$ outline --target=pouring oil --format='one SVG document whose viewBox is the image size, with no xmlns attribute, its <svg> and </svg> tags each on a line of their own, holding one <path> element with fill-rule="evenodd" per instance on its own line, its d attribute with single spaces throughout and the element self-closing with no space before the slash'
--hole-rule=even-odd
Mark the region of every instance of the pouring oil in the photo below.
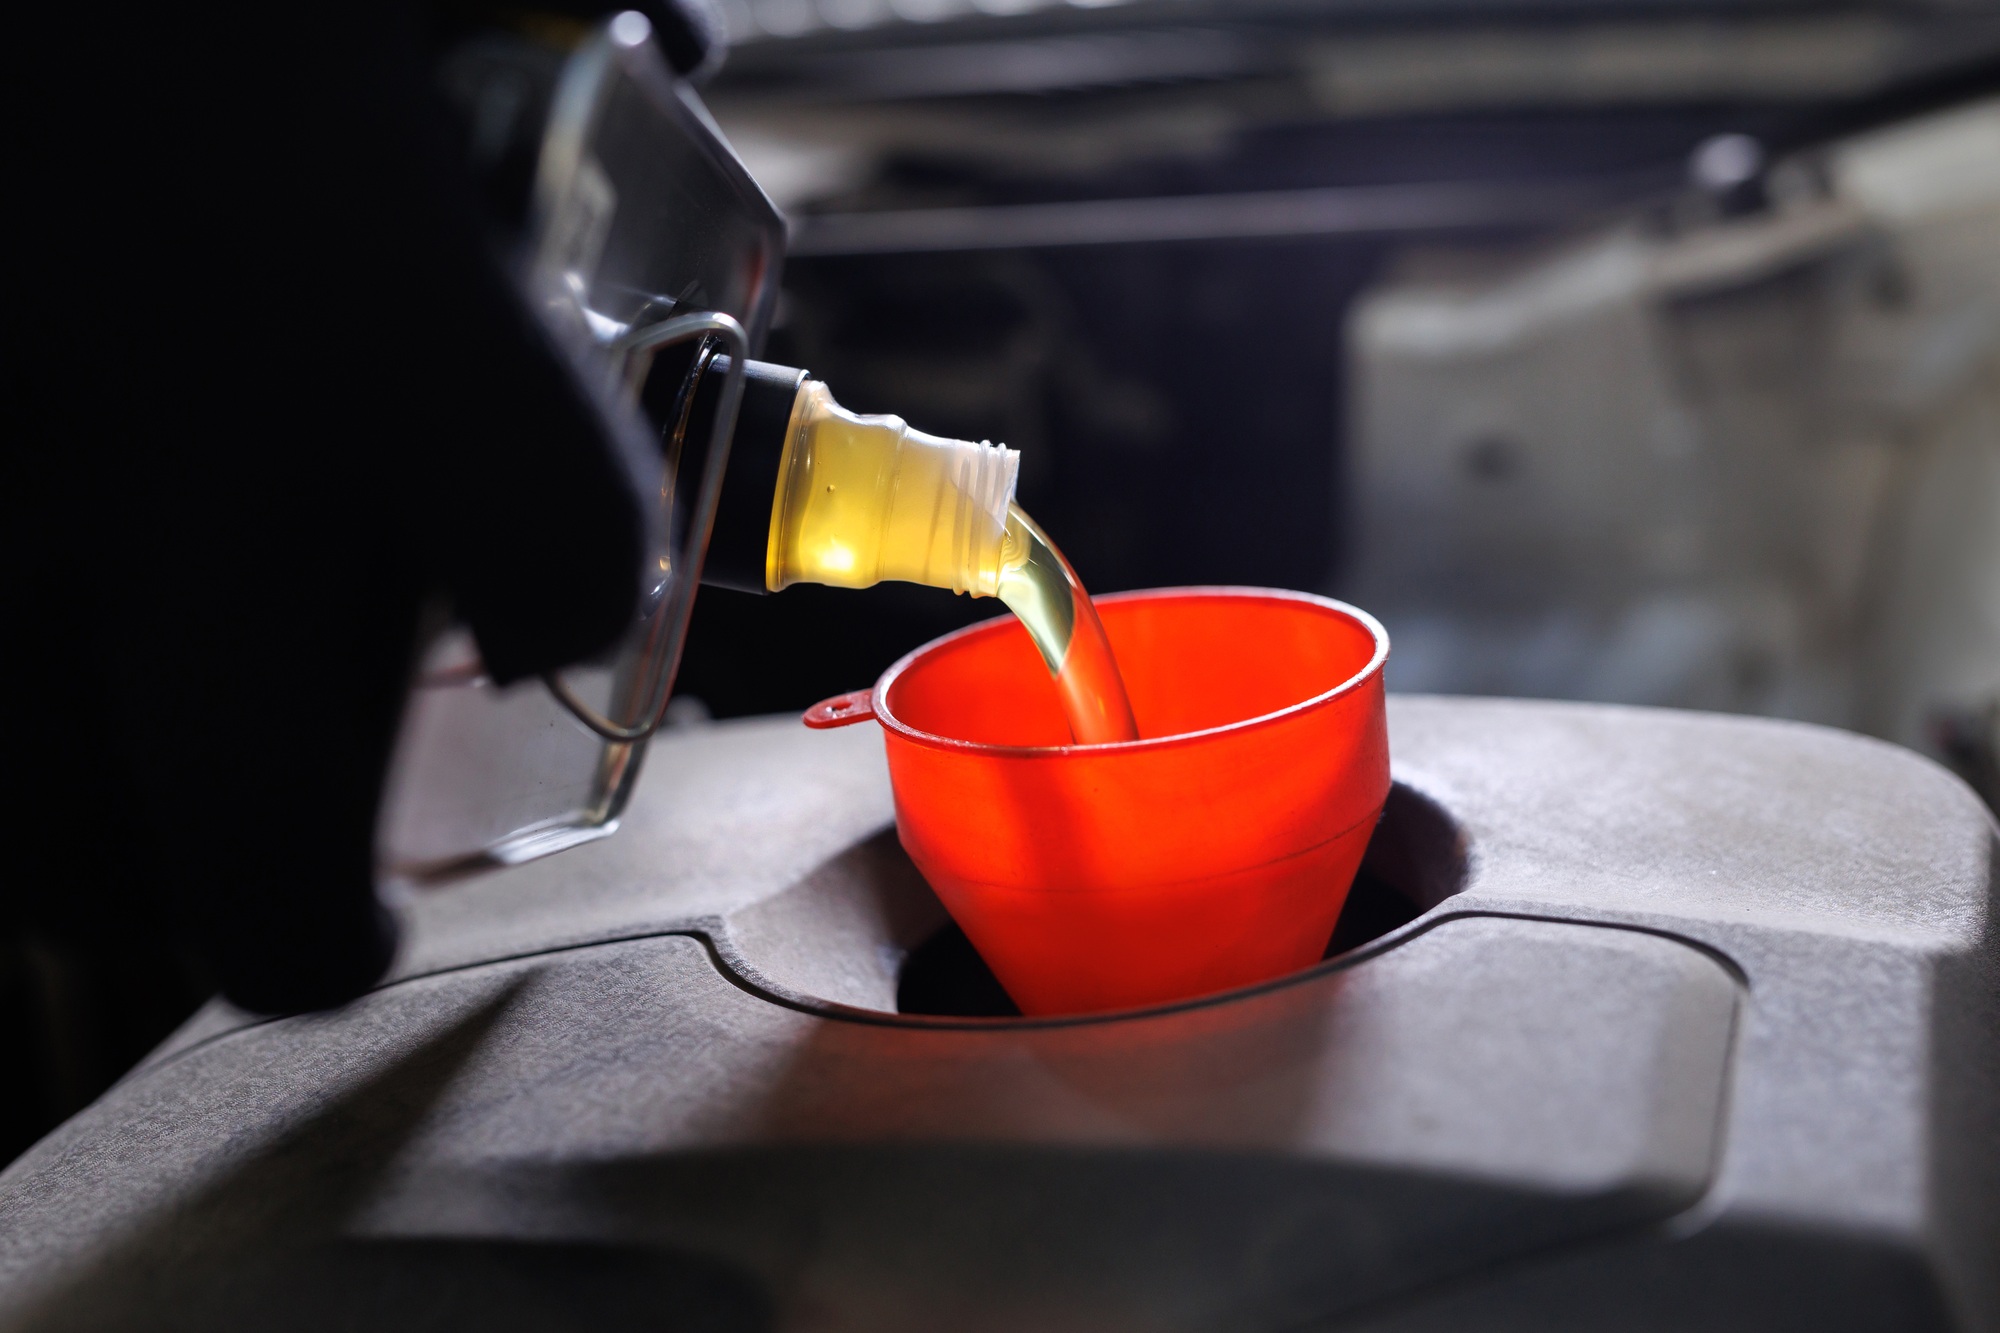
<svg viewBox="0 0 2000 1333">
<path fill-rule="evenodd" d="M 1068 561 L 1019 505 L 1010 502 L 1003 544 L 1002 571 L 996 594 L 1021 621 L 1040 651 L 1056 686 L 1074 740 L 1083 744 L 1109 743 L 1140 738 L 1119 669 L 1092 601 Z"/>
<path fill-rule="evenodd" d="M 941 438 L 913 430 L 895 416 L 858 416 L 838 406 L 822 382 L 806 379 L 798 389 L 779 467 L 766 556 L 766 585 L 773 591 L 804 581 L 858 589 L 891 578 L 1000 599 L 1021 620 L 1050 672 L 1075 742 L 1089 744 L 1136 740 L 1139 734 L 1117 664 L 1088 594 L 1061 552 L 1012 499 L 1020 455 L 1002 446 Z"/>
</svg>

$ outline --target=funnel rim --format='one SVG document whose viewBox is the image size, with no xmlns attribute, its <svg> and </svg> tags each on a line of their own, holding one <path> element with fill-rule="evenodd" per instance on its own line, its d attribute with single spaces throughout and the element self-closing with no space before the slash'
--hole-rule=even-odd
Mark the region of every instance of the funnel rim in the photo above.
<svg viewBox="0 0 2000 1333">
<path fill-rule="evenodd" d="M 1368 611 L 1337 599 L 1310 592 L 1243 585 L 1190 585 L 1119 592 L 1091 598 L 1099 606 L 1160 599 L 1214 597 L 1297 602 L 1348 617 L 1370 632 L 1374 646 L 1368 662 L 1353 675 L 1326 690 L 1283 708 L 1215 727 L 1129 741 L 1051 746 L 997 745 L 960 739 L 921 730 L 896 717 L 890 702 L 891 686 L 919 659 L 964 639 L 1000 631 L 1015 621 L 1011 615 L 996 616 L 936 638 L 906 653 L 883 672 L 874 686 L 873 703 L 876 718 L 885 730 L 913 743 L 940 750 L 1019 759 L 1053 759 L 1087 754 L 1107 756 L 1150 752 L 1194 743 L 1223 734 L 1236 734 L 1273 725 L 1356 690 L 1382 671 L 1391 647 L 1386 627 Z"/>
</svg>

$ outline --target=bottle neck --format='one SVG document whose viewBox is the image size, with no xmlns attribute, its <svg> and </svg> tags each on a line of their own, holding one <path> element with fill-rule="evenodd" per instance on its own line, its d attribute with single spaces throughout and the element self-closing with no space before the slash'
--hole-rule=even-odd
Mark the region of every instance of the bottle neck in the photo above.
<svg viewBox="0 0 2000 1333">
<path fill-rule="evenodd" d="M 767 559 L 774 497 L 799 391 L 808 378 L 803 370 L 749 360 L 744 367 L 743 386 L 724 475 L 702 568 L 703 583 L 758 594 L 767 593 Z M 677 517 L 690 510 L 707 461 L 707 451 L 730 362 L 726 356 L 701 356 L 685 379 L 658 386 L 663 400 L 646 404 L 666 426 L 664 444 L 676 493 L 669 496 Z"/>
<path fill-rule="evenodd" d="M 885 580 L 909 581 L 982 597 L 996 595 L 1002 575 L 1007 513 L 1018 475 L 1019 453 L 1003 446 L 943 438 L 916 431 L 896 416 L 860 416 L 840 407 L 822 382 L 807 380 L 798 391 L 774 498 L 767 556 L 766 584 L 774 591 L 801 581 L 860 589 Z"/>
<path fill-rule="evenodd" d="M 704 582 L 756 592 L 775 591 L 802 581 L 859 589 L 886 580 L 915 582 L 977 596 L 996 596 L 1007 568 L 1025 558 L 1020 542 L 1007 543 L 1008 511 L 1018 477 L 1019 453 L 1003 446 L 944 438 L 913 430 L 898 416 L 860 416 L 839 406 L 826 386 L 798 370 L 754 361 L 746 363 L 742 396 L 703 574 Z M 670 423 L 668 449 L 680 451 L 675 472 L 687 485 L 697 476 L 728 360 L 717 356 L 701 364 L 663 415 Z"/>
</svg>

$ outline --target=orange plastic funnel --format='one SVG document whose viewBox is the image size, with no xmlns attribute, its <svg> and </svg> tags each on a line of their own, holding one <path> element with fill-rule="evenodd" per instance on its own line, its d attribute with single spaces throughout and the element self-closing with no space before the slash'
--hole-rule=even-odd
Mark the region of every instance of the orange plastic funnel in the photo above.
<svg viewBox="0 0 2000 1333">
<path fill-rule="evenodd" d="M 1262 589 L 1189 588 L 1110 596 L 1096 600 L 1145 740 L 1108 745 L 1074 746 L 1046 669 L 1025 631 L 1010 616 L 938 639 L 892 665 L 873 689 L 826 701 L 807 713 L 809 725 L 834 726 L 874 717 L 883 724 L 901 843 L 1025 1015 L 1094 1012 L 1167 1002 L 1276 977 L 1309 965 L 1322 956 L 1390 785 L 1382 671 L 1389 645 L 1381 625 L 1364 612 L 1320 596 Z"/>
</svg>

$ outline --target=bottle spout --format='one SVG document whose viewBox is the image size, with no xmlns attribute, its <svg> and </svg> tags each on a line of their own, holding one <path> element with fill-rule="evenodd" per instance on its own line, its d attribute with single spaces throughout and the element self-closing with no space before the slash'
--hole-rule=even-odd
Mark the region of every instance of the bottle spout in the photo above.
<svg viewBox="0 0 2000 1333">
<path fill-rule="evenodd" d="M 974 596 L 997 596 L 1011 559 L 1018 563 L 1021 553 L 1008 545 L 1009 511 L 1018 481 L 1019 453 L 1005 446 L 936 436 L 913 429 L 901 417 L 858 415 L 838 405 L 827 386 L 800 370 L 750 361 L 703 578 L 707 582 L 763 593 L 806 582 L 861 589 L 886 580 L 920 583 Z M 693 389 L 676 406 L 669 447 L 690 447 L 700 438 L 727 361 L 719 356 L 698 369 Z"/>
<path fill-rule="evenodd" d="M 861 589 L 887 579 L 912 582 L 990 597 L 998 591 L 1007 515 L 1018 475 L 1019 453 L 1003 446 L 937 437 L 912 429 L 898 416 L 859 416 L 839 406 L 823 383 L 809 379 L 800 387 L 774 498 L 767 559 L 767 586 L 775 591 L 798 581 Z"/>
</svg>

